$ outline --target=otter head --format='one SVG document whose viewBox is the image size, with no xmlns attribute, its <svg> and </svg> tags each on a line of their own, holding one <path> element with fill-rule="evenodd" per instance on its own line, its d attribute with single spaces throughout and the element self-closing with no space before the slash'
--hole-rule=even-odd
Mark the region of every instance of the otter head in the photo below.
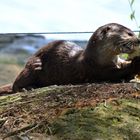
<svg viewBox="0 0 140 140">
<path fill-rule="evenodd" d="M 140 43 L 140 39 L 137 38 L 137 37 L 131 30 L 124 26 L 116 23 L 109 23 L 111 24 L 107 24 L 98 28 L 91 37 L 89 41 L 87 46 L 88 54 L 92 55 L 101 65 L 113 65 L 114 62 L 113 62 L 117 57 L 120 54 L 125 53 L 130 54 L 134 52 L 138 47 Z"/>
<path fill-rule="evenodd" d="M 131 53 L 137 49 L 140 44 L 140 39 L 138 39 L 136 35 L 128 28 L 122 25 L 115 23 L 109 23 L 111 24 L 107 24 L 103 26 L 102 26 L 96 30 L 96 31 L 93 35 L 92 41 L 101 46 L 105 49 L 106 48 L 109 52 L 109 49 L 113 53 L 117 55 L 121 53 Z"/>
</svg>

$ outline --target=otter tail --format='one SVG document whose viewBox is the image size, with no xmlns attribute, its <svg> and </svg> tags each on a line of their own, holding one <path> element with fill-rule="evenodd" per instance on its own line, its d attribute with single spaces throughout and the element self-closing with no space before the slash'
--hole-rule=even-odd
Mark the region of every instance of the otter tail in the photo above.
<svg viewBox="0 0 140 140">
<path fill-rule="evenodd" d="M 1 87 L 0 88 L 0 96 L 5 95 L 11 94 L 14 93 L 12 89 L 12 84 L 9 84 L 5 85 Z"/>
</svg>

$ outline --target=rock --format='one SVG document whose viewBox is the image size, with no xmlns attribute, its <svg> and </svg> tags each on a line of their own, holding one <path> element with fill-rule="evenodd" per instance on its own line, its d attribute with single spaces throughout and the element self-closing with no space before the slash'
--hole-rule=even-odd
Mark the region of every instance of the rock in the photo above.
<svg viewBox="0 0 140 140">
<path fill-rule="evenodd" d="M 51 39 L 47 39 L 43 36 L 42 35 L 26 34 L 1 34 L 0 37 L 0 52 L 3 53 L 8 53 L 12 54 L 19 53 L 29 53 L 31 54 L 35 52 L 39 48 L 51 41 Z"/>
</svg>

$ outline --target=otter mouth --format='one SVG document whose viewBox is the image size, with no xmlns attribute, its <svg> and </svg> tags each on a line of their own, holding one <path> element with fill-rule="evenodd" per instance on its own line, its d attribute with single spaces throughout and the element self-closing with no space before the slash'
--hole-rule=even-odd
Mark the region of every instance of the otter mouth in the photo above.
<svg viewBox="0 0 140 140">
<path fill-rule="evenodd" d="M 123 42 L 120 46 L 120 53 L 125 53 L 130 54 L 137 50 L 139 48 L 140 50 L 140 44 L 137 42 L 133 42 L 129 41 L 127 42 Z"/>
<path fill-rule="evenodd" d="M 135 51 L 135 48 L 136 46 L 133 45 L 132 46 L 130 46 L 126 44 L 123 44 L 123 46 L 120 47 L 120 51 L 121 51 L 121 53 L 128 53 L 129 54 L 129 53 L 132 53 L 133 51 Z M 138 47 L 138 46 L 137 46 Z"/>
<path fill-rule="evenodd" d="M 119 56 L 120 56 L 126 61 L 130 62 L 134 57 L 139 56 L 140 56 L 140 40 L 138 39 L 139 40 L 131 41 L 133 40 L 129 41 L 131 40 L 126 41 L 122 41 L 119 45 L 118 43 L 120 53 Z"/>
</svg>

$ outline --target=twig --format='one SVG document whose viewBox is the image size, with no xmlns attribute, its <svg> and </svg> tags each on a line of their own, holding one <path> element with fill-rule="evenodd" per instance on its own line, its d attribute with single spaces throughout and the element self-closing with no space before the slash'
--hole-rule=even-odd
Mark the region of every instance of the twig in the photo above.
<svg viewBox="0 0 140 140">
<path fill-rule="evenodd" d="M 37 125 L 39 124 L 35 123 L 30 125 L 29 125 L 18 130 L 11 132 L 9 132 L 5 137 L 4 135 L 3 140 L 6 138 L 16 135 L 22 132 L 33 128 Z"/>
<path fill-rule="evenodd" d="M 49 123 L 47 120 L 50 116 L 51 114 L 47 117 L 47 119 L 42 121 L 38 123 L 35 123 L 27 126 L 15 131 L 8 133 L 5 137 L 4 135 L 3 140 L 6 138 L 16 135 L 20 133 L 22 133 L 21 136 L 23 135 L 27 135 L 27 133 L 28 133 L 42 125 L 47 124 L 47 127 L 51 135 L 52 133 L 52 132 L 49 126 L 48 127 Z"/>
</svg>

